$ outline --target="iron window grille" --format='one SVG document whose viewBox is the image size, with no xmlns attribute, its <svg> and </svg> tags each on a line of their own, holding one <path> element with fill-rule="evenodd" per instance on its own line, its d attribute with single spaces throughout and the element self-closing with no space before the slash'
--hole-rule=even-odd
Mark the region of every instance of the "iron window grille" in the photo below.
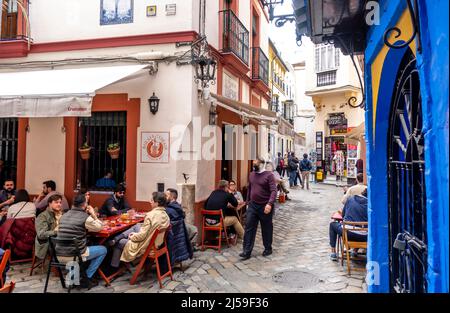
<svg viewBox="0 0 450 313">
<path fill-rule="evenodd" d="M 335 70 L 326 72 L 318 73 L 317 74 L 317 87 L 327 86 L 336 84 L 336 76 L 337 71 Z"/>
<path fill-rule="evenodd" d="M 255 48 L 252 48 L 253 53 L 252 56 L 252 78 L 262 80 L 268 87 L 269 83 L 269 60 L 262 50 L 258 47 L 253 47 Z"/>
<path fill-rule="evenodd" d="M 392 291 L 407 293 L 427 293 L 427 233 L 425 172 L 426 171 L 423 126 L 419 75 L 413 54 L 409 51 L 404 58 L 399 71 L 392 101 L 388 142 L 388 153 L 389 227 L 390 286 Z"/>
<path fill-rule="evenodd" d="M 223 52 L 230 52 L 234 53 L 237 57 L 247 65 L 249 64 L 249 32 L 235 14 L 232 10 L 225 10 L 220 12 L 222 16 L 223 20 Z"/>
<path fill-rule="evenodd" d="M 91 117 L 85 117 L 79 118 L 78 139 L 78 144 L 79 148 L 86 141 L 92 147 L 89 160 L 82 160 L 78 153 L 78 157 L 77 176 L 81 187 L 91 190 L 112 190 L 112 188 L 104 188 L 96 186 L 97 180 L 104 177 L 107 171 L 112 171 L 114 180 L 116 184 L 124 182 L 126 166 L 127 121 L 127 113 L 123 111 L 117 111 L 113 112 L 93 112 Z M 113 143 L 118 143 L 120 147 L 119 159 L 112 159 L 107 150 L 108 145 Z"/>
<path fill-rule="evenodd" d="M 0 118 L 0 158 L 3 162 L 3 167 L 0 173 L 0 183 L 3 187 L 3 179 L 10 178 L 16 181 L 17 165 L 18 132 L 18 118 Z"/>
</svg>

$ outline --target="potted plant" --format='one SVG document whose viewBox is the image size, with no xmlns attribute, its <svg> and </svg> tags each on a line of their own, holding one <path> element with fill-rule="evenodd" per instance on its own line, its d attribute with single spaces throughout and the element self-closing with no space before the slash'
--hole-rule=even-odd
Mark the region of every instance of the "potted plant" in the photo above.
<svg viewBox="0 0 450 313">
<path fill-rule="evenodd" d="M 90 152 L 92 148 L 87 142 L 86 140 L 79 149 L 78 149 L 80 153 L 81 159 L 86 160 L 90 158 Z"/>
<path fill-rule="evenodd" d="M 107 150 L 110 155 L 111 158 L 114 159 L 118 159 L 119 157 L 120 152 L 120 148 L 119 143 L 113 143 L 108 145 Z"/>
</svg>

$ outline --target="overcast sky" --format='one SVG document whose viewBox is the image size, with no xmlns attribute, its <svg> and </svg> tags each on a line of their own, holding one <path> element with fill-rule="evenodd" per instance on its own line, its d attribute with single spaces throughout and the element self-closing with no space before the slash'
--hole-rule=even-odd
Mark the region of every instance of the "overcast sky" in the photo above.
<svg viewBox="0 0 450 313">
<path fill-rule="evenodd" d="M 272 21 L 270 28 L 270 38 L 275 44 L 280 53 L 282 58 L 292 64 L 300 61 L 304 60 L 303 53 L 304 47 L 298 47 L 296 43 L 295 22 L 291 23 L 287 22 L 284 26 L 280 28 L 275 26 Z M 284 5 L 277 5 L 275 9 L 275 15 L 293 14 L 292 1 L 290 0 L 284 0 Z M 308 38 L 304 38 L 304 42 L 305 40 Z"/>
</svg>

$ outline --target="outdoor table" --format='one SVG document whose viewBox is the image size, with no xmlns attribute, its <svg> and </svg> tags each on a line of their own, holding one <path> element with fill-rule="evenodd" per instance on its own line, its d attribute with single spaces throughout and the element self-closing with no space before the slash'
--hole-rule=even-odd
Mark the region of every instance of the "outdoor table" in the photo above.
<svg viewBox="0 0 450 313">
<path fill-rule="evenodd" d="M 136 212 L 134 219 L 130 219 L 123 221 L 121 215 L 113 216 L 99 219 L 104 223 L 103 230 L 97 232 L 93 232 L 89 233 L 90 236 L 99 239 L 98 244 L 102 245 L 111 237 L 121 233 L 125 231 L 135 225 L 144 221 L 145 216 L 146 212 Z M 98 272 L 101 277 L 105 282 L 106 286 L 110 286 L 111 280 L 122 273 L 123 273 L 123 270 L 119 270 L 119 271 L 109 276 L 106 276 L 99 266 Z M 114 227 L 110 224 L 115 222 Z"/>
</svg>

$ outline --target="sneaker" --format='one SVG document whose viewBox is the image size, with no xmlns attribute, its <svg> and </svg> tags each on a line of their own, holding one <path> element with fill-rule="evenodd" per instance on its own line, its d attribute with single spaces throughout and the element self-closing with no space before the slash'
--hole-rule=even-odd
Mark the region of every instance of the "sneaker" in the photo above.
<svg viewBox="0 0 450 313">
<path fill-rule="evenodd" d="M 338 261 L 338 258 L 336 253 L 331 253 L 330 255 L 330 259 L 333 261 Z"/>
</svg>

